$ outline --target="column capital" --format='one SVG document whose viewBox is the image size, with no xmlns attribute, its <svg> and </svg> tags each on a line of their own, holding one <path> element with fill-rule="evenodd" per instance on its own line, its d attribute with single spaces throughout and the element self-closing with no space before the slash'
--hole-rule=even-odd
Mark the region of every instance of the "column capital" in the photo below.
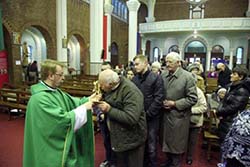
<svg viewBox="0 0 250 167">
<path fill-rule="evenodd" d="M 135 11 L 133 12 L 137 12 L 140 6 L 140 2 L 137 0 L 130 0 L 126 2 L 128 8 L 130 12 Z"/>
<path fill-rule="evenodd" d="M 149 23 L 150 22 L 154 22 L 155 21 L 155 17 L 146 17 L 146 21 Z"/>
<path fill-rule="evenodd" d="M 113 5 L 108 3 L 105 3 L 104 6 L 104 10 L 105 14 L 110 14 L 111 15 L 113 11 Z"/>
<path fill-rule="evenodd" d="M 207 47 L 207 52 L 211 52 L 212 51 L 212 47 Z"/>
<path fill-rule="evenodd" d="M 233 52 L 234 52 L 235 48 L 230 48 L 230 51 Z"/>
</svg>

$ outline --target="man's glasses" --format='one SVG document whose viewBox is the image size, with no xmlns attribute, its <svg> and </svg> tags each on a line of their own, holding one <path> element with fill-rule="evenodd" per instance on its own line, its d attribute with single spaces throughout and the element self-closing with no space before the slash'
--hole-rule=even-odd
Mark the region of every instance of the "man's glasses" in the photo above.
<svg viewBox="0 0 250 167">
<path fill-rule="evenodd" d="M 65 75 L 63 74 L 53 74 L 59 76 L 61 77 Z"/>
</svg>

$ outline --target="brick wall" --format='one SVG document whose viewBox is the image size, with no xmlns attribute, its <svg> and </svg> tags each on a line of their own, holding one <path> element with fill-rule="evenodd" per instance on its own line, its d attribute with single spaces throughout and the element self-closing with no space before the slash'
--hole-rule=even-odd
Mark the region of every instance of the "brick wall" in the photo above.
<svg viewBox="0 0 250 167">
<path fill-rule="evenodd" d="M 9 54 L 8 59 L 10 78 L 10 82 L 18 84 L 22 82 L 22 69 L 20 65 L 15 65 L 16 61 L 20 59 L 20 50 L 18 45 L 13 45 L 11 41 L 12 36 L 12 32 L 22 32 L 31 26 L 36 27 L 43 35 L 45 39 L 47 48 L 47 57 L 53 59 L 57 59 L 56 52 L 56 0 L 31 0 L 27 1 L 23 0 L 2 0 L 0 5 L 2 5 L 2 11 L 4 31 L 5 41 L 5 47 Z M 90 60 L 89 56 L 90 30 L 90 11 L 89 4 L 84 2 L 80 2 L 75 0 L 67 0 L 67 26 L 68 38 L 69 40 L 73 34 L 77 38 L 81 46 L 80 50 L 81 60 L 80 58 L 81 64 L 84 64 L 83 68 L 84 73 L 88 74 L 90 70 L 89 69 Z M 112 41 L 116 41 L 119 46 L 119 52 L 121 56 L 119 59 L 119 63 L 126 62 L 127 56 L 127 48 L 122 46 L 124 46 L 127 44 L 128 38 L 127 32 L 128 30 L 127 25 L 117 19 L 113 19 L 112 28 L 114 32 L 112 39 Z"/>
</svg>

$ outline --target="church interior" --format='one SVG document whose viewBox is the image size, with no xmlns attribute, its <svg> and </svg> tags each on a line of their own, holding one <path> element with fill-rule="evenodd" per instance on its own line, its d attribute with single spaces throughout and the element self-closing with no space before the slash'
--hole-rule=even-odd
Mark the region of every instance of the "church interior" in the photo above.
<svg viewBox="0 0 250 167">
<path fill-rule="evenodd" d="M 165 58 L 170 52 L 177 52 L 183 61 L 188 65 L 199 62 L 203 69 L 206 88 L 204 93 L 213 93 L 218 87 L 217 78 L 207 78 L 208 73 L 216 71 L 216 64 L 223 62 L 232 70 L 236 66 L 246 67 L 249 72 L 250 58 L 250 0 L 42 0 L 1 0 L 0 5 L 0 106 L 0 131 L 6 141 L 0 143 L 0 166 L 22 166 L 22 151 L 24 123 L 26 106 L 31 95 L 29 91 L 30 86 L 38 82 L 40 78 L 41 63 L 48 59 L 57 60 L 65 65 L 65 81 L 60 88 L 71 95 L 78 97 L 88 96 L 92 94 L 98 74 L 101 70 L 102 62 L 110 62 L 113 68 L 121 73 L 133 64 L 133 58 L 139 54 L 146 56 L 150 65 L 157 61 L 163 66 Z M 218 148 L 214 148 L 217 138 L 213 136 L 204 143 L 203 132 L 200 132 L 199 142 L 193 166 L 213 167 L 220 161 Z M 104 158 L 104 150 L 101 136 L 94 116 L 93 121 L 95 125 L 96 147 L 96 159 L 95 166 L 98 167 Z M 29 80 L 27 69 L 34 61 L 38 65 L 34 80 Z M 17 151 L 5 151 L 12 147 L 16 147 Z M 11 99 L 15 101 L 6 103 L 6 99 Z M 211 125 L 211 120 L 207 120 L 207 126 Z M 164 158 L 160 153 L 159 162 Z M 183 160 L 182 166 L 188 166 Z M 21 113 L 16 116 L 14 112 Z M 11 128 L 10 132 L 5 128 Z"/>
</svg>

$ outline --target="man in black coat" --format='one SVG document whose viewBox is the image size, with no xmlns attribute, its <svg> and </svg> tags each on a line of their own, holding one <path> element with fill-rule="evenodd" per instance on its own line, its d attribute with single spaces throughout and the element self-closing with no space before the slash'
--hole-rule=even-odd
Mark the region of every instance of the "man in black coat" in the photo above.
<svg viewBox="0 0 250 167">
<path fill-rule="evenodd" d="M 218 63 L 217 66 L 217 70 L 219 71 L 218 80 L 218 86 L 225 87 L 231 82 L 230 80 L 231 70 L 226 65 L 222 63 Z"/>
<path fill-rule="evenodd" d="M 139 55 L 134 58 L 134 65 L 136 73 L 136 74 L 132 81 L 136 84 L 136 86 L 140 89 L 144 96 L 144 107 L 145 109 L 148 128 L 147 141 L 146 140 L 144 159 L 144 166 L 152 167 L 156 167 L 157 165 L 157 141 L 159 128 L 160 116 L 160 111 L 164 97 L 163 85 L 163 81 L 161 76 L 149 70 L 147 57 L 143 55 Z"/>
</svg>

